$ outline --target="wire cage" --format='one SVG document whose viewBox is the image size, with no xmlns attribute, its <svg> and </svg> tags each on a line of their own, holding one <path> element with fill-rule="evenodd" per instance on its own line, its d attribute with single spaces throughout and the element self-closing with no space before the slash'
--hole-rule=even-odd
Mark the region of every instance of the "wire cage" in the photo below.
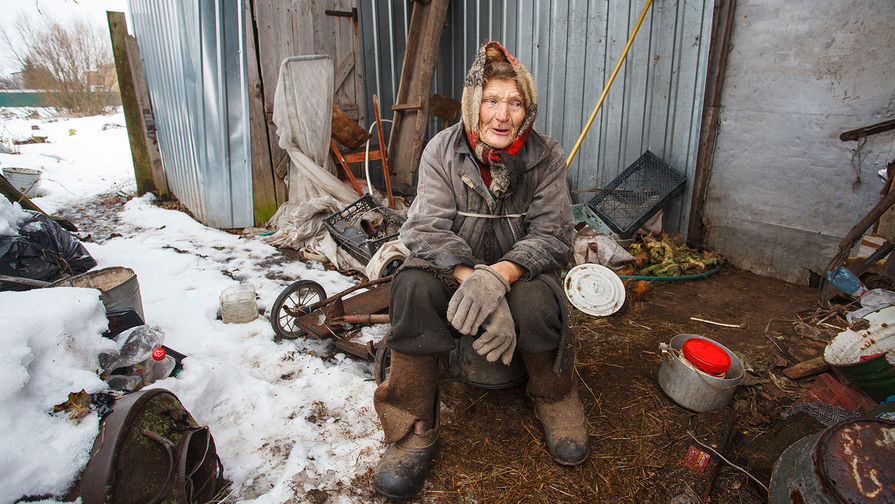
<svg viewBox="0 0 895 504">
<path fill-rule="evenodd" d="M 369 194 L 365 195 L 340 211 L 324 219 L 324 225 L 339 245 L 364 264 L 368 263 L 375 252 L 385 243 L 396 238 L 399 230 L 405 219 L 397 213 L 382 205 Z"/>
<path fill-rule="evenodd" d="M 606 224 L 622 238 L 629 238 L 651 217 L 662 208 L 673 198 L 683 192 L 687 178 L 648 150 L 615 179 L 592 198 L 587 204 Z"/>
</svg>

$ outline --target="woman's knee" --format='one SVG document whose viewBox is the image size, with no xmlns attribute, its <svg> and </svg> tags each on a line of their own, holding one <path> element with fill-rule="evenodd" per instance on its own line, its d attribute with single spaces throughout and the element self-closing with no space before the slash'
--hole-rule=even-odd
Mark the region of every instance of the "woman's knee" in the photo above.
<svg viewBox="0 0 895 504">
<path fill-rule="evenodd" d="M 528 282 L 515 282 L 507 296 L 507 300 L 511 310 L 517 330 L 517 345 L 521 350 L 533 353 L 539 353 L 554 350 L 558 347 L 563 328 L 561 308 L 552 289 L 544 282 L 536 279 Z"/>
<path fill-rule="evenodd" d="M 415 355 L 443 352 L 450 349 L 453 336 L 446 324 L 445 316 L 450 294 L 447 288 L 433 275 L 420 269 L 408 269 L 400 271 L 392 281 L 390 296 L 389 312 L 392 329 L 389 338 L 389 347 L 408 354 Z"/>
</svg>

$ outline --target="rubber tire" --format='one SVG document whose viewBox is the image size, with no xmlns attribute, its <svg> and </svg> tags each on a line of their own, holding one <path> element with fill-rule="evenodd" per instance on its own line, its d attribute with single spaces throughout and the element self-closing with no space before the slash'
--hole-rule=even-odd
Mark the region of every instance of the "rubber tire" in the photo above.
<svg viewBox="0 0 895 504">
<path fill-rule="evenodd" d="M 300 280 L 291 284 L 278 295 L 271 309 L 270 320 L 271 326 L 277 336 L 286 339 L 295 339 L 307 333 L 294 323 L 296 318 L 285 311 L 287 308 L 294 311 L 304 309 L 326 298 L 326 292 L 320 284 L 310 280 Z M 297 293 L 299 295 L 297 300 L 291 297 Z"/>
</svg>

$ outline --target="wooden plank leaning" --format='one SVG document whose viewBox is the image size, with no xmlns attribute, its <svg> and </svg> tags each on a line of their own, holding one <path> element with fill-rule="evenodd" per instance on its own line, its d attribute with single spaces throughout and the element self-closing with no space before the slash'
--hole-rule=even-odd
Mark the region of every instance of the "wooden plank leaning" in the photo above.
<svg viewBox="0 0 895 504">
<path fill-rule="evenodd" d="M 407 187 L 412 185 L 414 171 L 419 162 L 426 134 L 429 112 L 429 97 L 431 93 L 431 85 L 438 54 L 439 44 L 449 0 L 432 0 L 428 3 L 414 2 L 394 110 L 395 112 L 388 147 L 388 155 L 396 176 L 396 185 Z M 408 103 L 420 104 L 420 108 L 404 108 Z"/>
</svg>

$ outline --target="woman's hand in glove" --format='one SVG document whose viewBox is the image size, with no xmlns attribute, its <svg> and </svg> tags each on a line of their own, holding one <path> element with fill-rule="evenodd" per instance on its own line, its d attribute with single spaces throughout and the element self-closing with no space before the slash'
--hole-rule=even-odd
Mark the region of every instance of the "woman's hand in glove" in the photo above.
<svg viewBox="0 0 895 504">
<path fill-rule="evenodd" d="M 481 264 L 475 266 L 474 270 L 462 283 L 450 300 L 446 316 L 453 327 L 463 334 L 475 334 L 484 320 L 493 312 L 510 288 L 509 282 L 499 273 L 488 265 Z"/>
<path fill-rule="evenodd" d="M 480 355 L 484 356 L 488 362 L 495 362 L 499 357 L 505 365 L 509 365 L 513 357 L 516 345 L 516 334 L 513 319 L 507 302 L 505 298 L 499 301 L 496 309 L 486 320 L 483 326 L 485 330 L 481 336 L 472 343 L 473 349 Z"/>
</svg>

